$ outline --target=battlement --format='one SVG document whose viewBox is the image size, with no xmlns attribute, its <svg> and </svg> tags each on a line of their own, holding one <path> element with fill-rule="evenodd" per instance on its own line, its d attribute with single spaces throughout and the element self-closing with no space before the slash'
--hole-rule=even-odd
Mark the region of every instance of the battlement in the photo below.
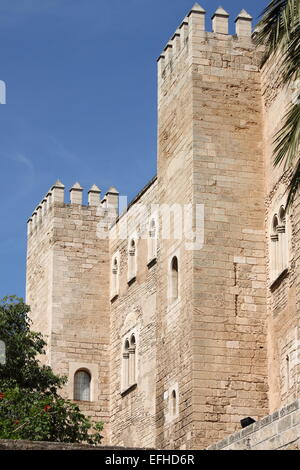
<svg viewBox="0 0 300 470">
<path fill-rule="evenodd" d="M 113 187 L 109 188 L 103 199 L 101 199 L 101 191 L 94 183 L 88 192 L 88 205 L 83 205 L 83 193 L 84 189 L 77 181 L 70 189 L 70 201 L 67 201 L 65 197 L 65 185 L 58 180 L 48 191 L 45 196 L 37 206 L 29 219 L 27 223 L 27 230 L 28 236 L 32 234 L 35 229 L 40 226 L 43 221 L 52 210 L 54 206 L 64 207 L 80 206 L 84 208 L 96 208 L 99 216 L 112 218 L 116 218 L 118 214 L 119 200 L 119 192 Z"/>
<path fill-rule="evenodd" d="M 163 51 L 157 60 L 159 72 L 159 76 L 164 73 L 168 66 L 172 65 L 177 58 L 181 55 L 182 51 L 188 50 L 189 44 L 191 38 L 213 38 L 223 40 L 227 38 L 233 38 L 237 40 L 252 40 L 252 16 L 243 9 L 239 14 L 235 20 L 236 32 L 235 36 L 229 35 L 229 19 L 230 15 L 221 7 L 218 8 L 211 18 L 212 24 L 212 32 L 206 31 L 206 10 L 196 2 L 193 7 L 187 15 L 166 45 Z"/>
</svg>

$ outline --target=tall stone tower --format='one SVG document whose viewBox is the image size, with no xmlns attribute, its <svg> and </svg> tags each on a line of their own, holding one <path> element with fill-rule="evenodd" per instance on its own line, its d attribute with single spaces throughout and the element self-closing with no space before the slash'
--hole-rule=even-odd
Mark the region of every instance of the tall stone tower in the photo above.
<svg viewBox="0 0 300 470">
<path fill-rule="evenodd" d="M 64 392 L 67 398 L 74 398 L 74 376 L 77 371 L 89 371 L 91 377 L 90 400 L 81 403 L 81 408 L 86 414 L 107 422 L 105 433 L 109 432 L 109 345 L 110 341 L 109 306 L 109 249 L 108 236 L 102 236 L 109 223 L 116 218 L 118 202 L 118 193 L 112 188 L 100 202 L 100 191 L 95 185 L 89 190 L 88 205 L 82 205 L 83 188 L 77 183 L 70 189 L 70 203 L 65 203 L 63 184 L 58 180 L 39 205 L 28 222 L 27 294 L 27 302 L 31 307 L 34 330 L 42 332 L 48 343 L 46 360 L 55 372 L 68 377 L 68 384 Z"/>
<path fill-rule="evenodd" d="M 204 206 L 204 241 L 202 249 L 187 250 L 186 240 L 160 240 L 160 288 L 158 294 L 158 357 L 157 400 L 158 446 L 202 448 L 210 441 L 215 441 L 235 430 L 241 418 L 247 416 L 261 417 L 267 413 L 266 318 L 265 267 L 263 126 L 261 82 L 259 70 L 260 53 L 252 42 L 251 16 L 243 10 L 236 19 L 236 35 L 228 34 L 229 13 L 219 7 L 212 19 L 213 32 L 205 31 L 205 10 L 196 3 L 166 46 L 158 61 L 158 180 L 161 204 L 191 204 Z M 175 254 L 179 260 L 180 293 L 177 303 L 170 305 L 166 300 L 168 272 L 170 261 Z M 172 421 L 165 420 L 164 409 L 170 386 L 178 392 L 179 408 Z M 194 214 L 194 228 L 200 222 Z"/>
</svg>

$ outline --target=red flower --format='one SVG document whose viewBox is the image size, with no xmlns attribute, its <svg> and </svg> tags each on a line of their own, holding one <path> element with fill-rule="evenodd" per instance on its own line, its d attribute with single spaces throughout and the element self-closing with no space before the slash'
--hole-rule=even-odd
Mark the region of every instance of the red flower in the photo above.
<svg viewBox="0 0 300 470">
<path fill-rule="evenodd" d="M 17 425 L 21 422 L 18 420 L 16 420 L 15 423 Z"/>
<path fill-rule="evenodd" d="M 51 410 L 51 406 L 49 405 L 45 405 L 44 407 L 44 411 L 47 412 L 50 410 Z"/>
<path fill-rule="evenodd" d="M 5 398 L 5 394 L 1 392 L 0 393 L 0 399 L 1 399 Z"/>
</svg>

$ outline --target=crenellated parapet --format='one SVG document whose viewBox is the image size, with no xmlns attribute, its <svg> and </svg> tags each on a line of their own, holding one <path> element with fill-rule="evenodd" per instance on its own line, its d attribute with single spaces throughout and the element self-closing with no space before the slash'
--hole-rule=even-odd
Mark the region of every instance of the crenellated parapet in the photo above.
<svg viewBox="0 0 300 470">
<path fill-rule="evenodd" d="M 158 65 L 159 69 L 162 73 L 168 64 L 180 54 L 186 48 L 189 36 L 192 32 L 196 30 L 201 31 L 205 31 L 205 15 L 206 11 L 198 4 L 196 3 L 182 22 L 170 40 L 166 45 L 162 53 L 158 59 Z"/>
<path fill-rule="evenodd" d="M 72 208 L 81 207 L 87 209 L 96 208 L 97 215 L 111 220 L 115 219 L 118 215 L 119 205 L 119 192 L 114 188 L 112 186 L 101 200 L 101 191 L 94 183 L 88 192 L 88 205 L 83 204 L 83 200 L 84 188 L 77 182 L 69 189 L 70 199 L 66 201 L 65 187 L 63 183 L 58 179 L 55 184 L 51 187 L 39 204 L 36 207 L 27 223 L 27 232 L 29 237 L 38 227 L 40 227 L 52 212 L 54 207 L 61 207 Z"/>
<path fill-rule="evenodd" d="M 206 30 L 206 10 L 196 2 L 195 4 L 166 45 L 158 59 L 158 67 L 159 77 L 166 75 L 173 67 L 182 53 L 186 52 L 187 54 L 196 47 L 199 46 L 199 39 L 209 40 L 210 39 L 223 39 L 230 38 L 243 41 L 252 39 L 252 16 L 243 9 L 239 14 L 235 20 L 236 31 L 234 36 L 229 34 L 229 19 L 231 15 L 221 7 L 218 8 L 211 18 L 211 32 Z"/>
</svg>

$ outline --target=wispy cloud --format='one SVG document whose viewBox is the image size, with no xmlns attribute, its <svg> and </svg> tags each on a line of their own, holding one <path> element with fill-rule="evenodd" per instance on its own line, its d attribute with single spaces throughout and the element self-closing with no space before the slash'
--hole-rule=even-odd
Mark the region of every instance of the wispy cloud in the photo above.
<svg viewBox="0 0 300 470">
<path fill-rule="evenodd" d="M 22 184 L 21 184 L 14 188 L 14 193 L 15 197 L 20 197 L 20 195 L 25 195 L 31 192 L 34 185 L 36 170 L 35 172 L 35 167 L 33 162 L 30 158 L 25 155 L 21 153 L 10 153 L 6 154 L 0 153 L 0 160 L 4 159 L 8 160 L 17 164 L 19 168 L 15 170 L 18 174 L 22 176 Z M 11 174 L 15 174 L 11 168 L 9 171 Z"/>
<path fill-rule="evenodd" d="M 33 175 L 34 171 L 34 166 L 33 161 L 29 158 L 22 154 L 17 154 L 14 156 L 12 156 L 12 159 L 19 163 L 24 164 L 27 168 Z"/>
<path fill-rule="evenodd" d="M 52 136 L 48 136 L 48 140 L 50 144 L 52 153 L 53 153 L 53 156 L 59 159 L 67 160 L 67 161 L 75 163 L 80 163 L 80 160 L 78 156 L 73 152 L 67 149 L 63 143 L 59 141 L 56 137 Z"/>
</svg>

